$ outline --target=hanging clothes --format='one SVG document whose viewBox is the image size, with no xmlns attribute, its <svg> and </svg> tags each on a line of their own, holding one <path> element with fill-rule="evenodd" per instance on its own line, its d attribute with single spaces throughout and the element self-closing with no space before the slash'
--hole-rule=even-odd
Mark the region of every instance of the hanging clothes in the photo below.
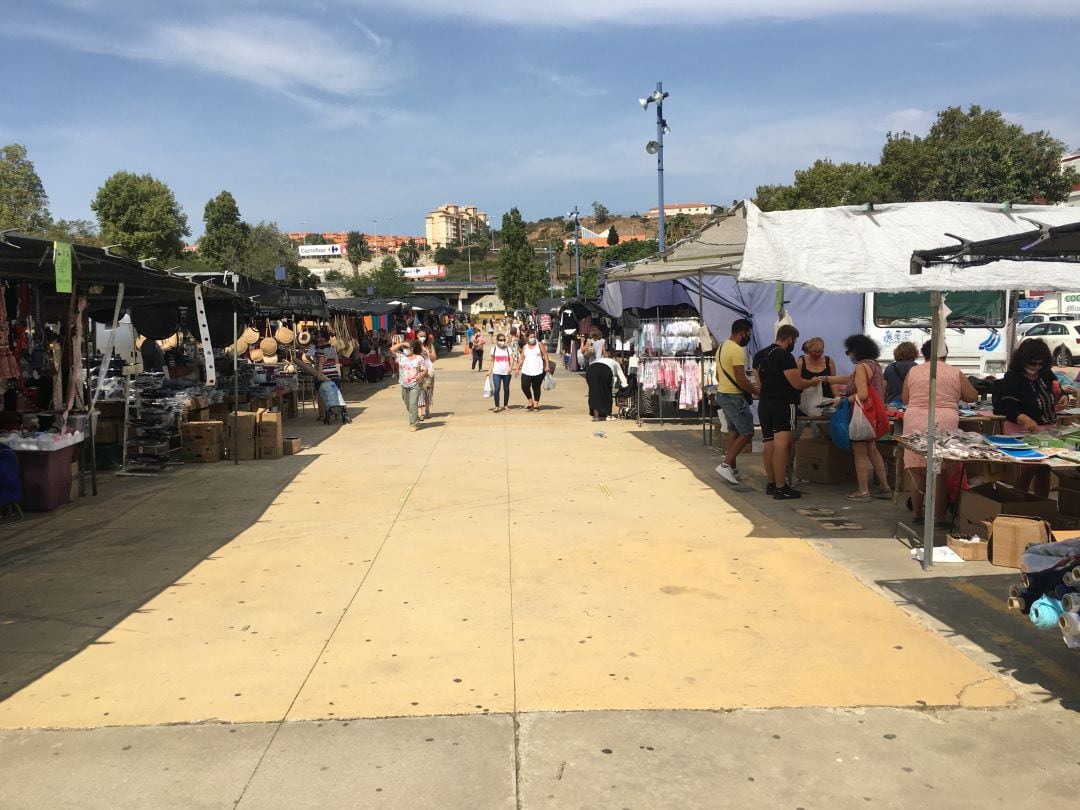
<svg viewBox="0 0 1080 810">
<path fill-rule="evenodd" d="M 0 379 L 12 379 L 21 376 L 19 364 L 11 352 L 9 330 L 10 323 L 7 312 L 6 299 L 6 288 L 0 286 Z"/>
</svg>

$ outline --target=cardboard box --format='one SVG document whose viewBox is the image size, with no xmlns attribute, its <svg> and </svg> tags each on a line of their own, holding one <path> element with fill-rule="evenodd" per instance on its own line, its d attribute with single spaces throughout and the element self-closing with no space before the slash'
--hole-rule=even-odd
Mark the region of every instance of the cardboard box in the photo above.
<svg viewBox="0 0 1080 810">
<path fill-rule="evenodd" d="M 204 463 L 216 463 L 222 459 L 223 455 L 223 445 L 185 444 L 182 455 L 185 462 Z"/>
<path fill-rule="evenodd" d="M 210 415 L 209 408 L 195 410 L 189 409 L 184 414 L 185 421 L 194 422 L 203 422 L 210 421 Z"/>
<path fill-rule="evenodd" d="M 842 450 L 830 441 L 812 438 L 805 438 L 795 443 L 795 461 L 796 477 L 815 483 L 827 484 L 842 483 L 855 480 L 854 460 L 851 452 Z"/>
<path fill-rule="evenodd" d="M 285 455 L 294 455 L 299 453 L 302 449 L 300 437 L 285 437 L 283 441 L 283 450 Z"/>
<path fill-rule="evenodd" d="M 994 566 L 1020 568 L 1021 556 L 1025 548 L 1032 544 L 1049 542 L 1052 537 L 1050 525 L 1042 518 L 1023 515 L 1001 514 L 993 520 L 993 535 L 990 547 L 989 560 Z"/>
<path fill-rule="evenodd" d="M 1068 516 L 1080 517 L 1080 478 L 1058 473 L 1058 497 L 1057 501 L 1059 514 Z"/>
<path fill-rule="evenodd" d="M 1001 483 L 989 482 L 961 492 L 958 511 L 959 517 L 971 522 L 989 521 L 1003 514 L 1037 517 L 1051 522 L 1057 515 L 1057 506 L 1054 501 L 1038 497 Z"/>
<path fill-rule="evenodd" d="M 282 414 L 279 412 L 272 412 L 263 410 L 258 412 L 257 436 L 262 437 L 274 438 L 280 441 L 283 436 L 282 423 Z"/>
<path fill-rule="evenodd" d="M 197 422 L 187 422 L 182 425 L 182 434 L 185 444 L 207 444 L 222 445 L 225 433 L 224 423 L 220 421 L 201 421 Z"/>
<path fill-rule="evenodd" d="M 984 540 L 991 541 L 993 534 L 993 521 L 984 521 L 974 522 L 958 517 L 955 521 L 953 529 L 953 534 L 971 536 L 976 535 Z"/>
<path fill-rule="evenodd" d="M 209 408 L 209 399 L 206 395 L 190 396 L 188 407 L 189 410 L 203 410 Z"/>
<path fill-rule="evenodd" d="M 273 437 L 259 436 L 256 440 L 258 458 L 266 460 L 277 459 L 282 458 L 284 454 L 282 437 Z"/>
<path fill-rule="evenodd" d="M 211 404 L 208 410 L 208 416 L 209 420 L 215 420 L 224 422 L 231 410 L 229 406 L 223 403 Z"/>
<path fill-rule="evenodd" d="M 959 556 L 966 561 L 987 561 L 989 558 L 990 543 L 984 538 L 979 542 L 973 542 L 961 540 L 950 534 L 947 538 L 947 545 L 951 549 Z"/>
<path fill-rule="evenodd" d="M 240 411 L 233 414 L 229 414 L 226 420 L 226 452 L 231 459 L 235 451 L 235 458 L 242 461 L 247 460 L 254 460 L 258 457 L 255 436 L 258 420 L 257 413 L 246 411 Z"/>
</svg>

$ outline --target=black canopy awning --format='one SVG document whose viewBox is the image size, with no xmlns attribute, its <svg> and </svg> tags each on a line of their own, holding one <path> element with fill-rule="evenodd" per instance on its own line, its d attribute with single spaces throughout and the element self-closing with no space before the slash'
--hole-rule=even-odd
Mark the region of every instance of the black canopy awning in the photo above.
<svg viewBox="0 0 1080 810">
<path fill-rule="evenodd" d="M 189 279 L 152 267 L 128 257 L 112 253 L 106 248 L 76 244 L 72 248 L 72 285 L 80 285 L 91 301 L 91 309 L 115 299 L 118 285 L 125 284 L 124 307 L 165 303 L 191 304 L 196 284 Z M 53 241 L 11 232 L 0 233 L 0 279 L 30 282 L 41 286 L 47 294 L 55 294 L 55 271 L 53 261 Z M 203 285 L 205 300 L 241 304 L 243 300 L 230 290 Z"/>
<path fill-rule="evenodd" d="M 967 266 L 979 266 L 1003 259 L 1015 261 L 1080 262 L 1080 222 L 1057 226 L 1040 225 L 1035 229 L 1021 233 L 977 241 L 966 240 L 960 235 L 947 234 L 961 243 L 947 247 L 914 251 L 912 257 L 912 272 L 917 273 L 920 267 L 947 264 Z"/>
<path fill-rule="evenodd" d="M 286 312 L 317 317 L 327 317 L 329 313 L 324 292 L 315 289 L 283 287 L 246 276 L 237 274 L 237 292 L 252 303 L 262 314 L 275 315 Z M 216 287 L 229 289 L 233 289 L 232 274 L 223 272 L 211 273 L 184 273 L 184 277 L 196 282 L 212 284 Z"/>
</svg>

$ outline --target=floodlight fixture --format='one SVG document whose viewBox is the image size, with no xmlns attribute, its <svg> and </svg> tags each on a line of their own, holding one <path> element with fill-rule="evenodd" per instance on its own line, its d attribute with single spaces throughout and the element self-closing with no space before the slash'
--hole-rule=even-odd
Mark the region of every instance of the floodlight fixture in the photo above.
<svg viewBox="0 0 1080 810">
<path fill-rule="evenodd" d="M 653 155 L 657 154 L 660 150 L 660 145 L 656 140 L 651 140 L 646 144 L 645 149 L 648 154 Z"/>
</svg>

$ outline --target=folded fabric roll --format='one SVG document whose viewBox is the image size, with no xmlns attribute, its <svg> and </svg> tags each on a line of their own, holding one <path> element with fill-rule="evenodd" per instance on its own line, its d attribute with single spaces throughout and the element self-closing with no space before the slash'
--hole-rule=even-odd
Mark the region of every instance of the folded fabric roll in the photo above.
<svg viewBox="0 0 1080 810">
<path fill-rule="evenodd" d="M 1064 611 L 1060 601 L 1044 594 L 1032 604 L 1029 614 L 1032 623 L 1039 629 L 1050 629 L 1058 626 L 1058 622 Z"/>
</svg>

